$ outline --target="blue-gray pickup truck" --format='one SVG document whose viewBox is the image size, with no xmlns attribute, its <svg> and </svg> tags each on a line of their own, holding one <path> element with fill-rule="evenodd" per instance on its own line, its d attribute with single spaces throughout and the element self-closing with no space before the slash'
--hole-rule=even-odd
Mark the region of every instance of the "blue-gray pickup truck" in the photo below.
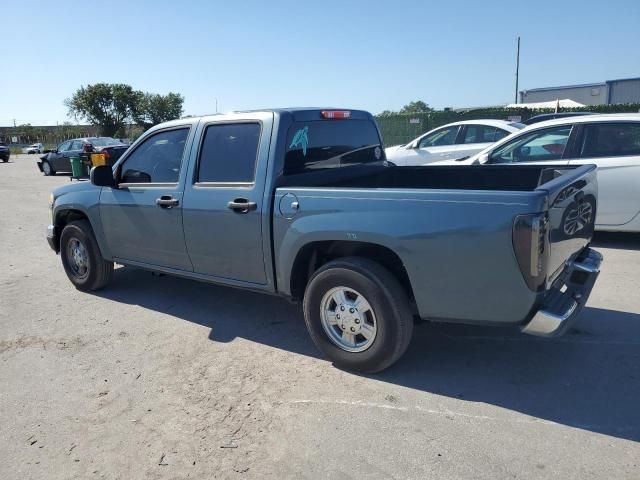
<svg viewBox="0 0 640 480">
<path fill-rule="evenodd" d="M 60 254 L 67 276 L 78 289 L 88 291 L 105 287 L 112 277 L 114 263 L 287 297 L 302 302 L 306 326 L 316 346 L 339 367 L 366 372 L 377 372 L 393 364 L 408 348 L 415 319 L 517 327 L 526 333 L 545 336 L 561 334 L 575 320 L 588 297 L 599 272 L 602 256 L 590 248 L 597 202 L 596 167 L 531 166 L 397 167 L 386 160 L 377 124 L 368 112 L 352 110 L 300 108 L 242 112 L 177 120 L 152 127 L 131 146 L 114 167 L 93 167 L 91 180 L 57 188 L 51 196 L 52 221 L 47 234 L 49 246 Z"/>
</svg>

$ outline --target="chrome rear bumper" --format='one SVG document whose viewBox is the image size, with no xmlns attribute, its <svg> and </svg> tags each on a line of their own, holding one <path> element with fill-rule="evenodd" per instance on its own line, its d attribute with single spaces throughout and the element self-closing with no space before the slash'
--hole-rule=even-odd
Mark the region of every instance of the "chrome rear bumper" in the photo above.
<svg viewBox="0 0 640 480">
<path fill-rule="evenodd" d="M 525 333 L 540 336 L 557 336 L 562 334 L 574 323 L 587 300 L 598 276 L 603 257 L 600 253 L 588 247 L 572 262 L 567 265 L 564 271 L 554 283 L 546 296 L 543 304 L 526 325 L 521 329 Z"/>
</svg>

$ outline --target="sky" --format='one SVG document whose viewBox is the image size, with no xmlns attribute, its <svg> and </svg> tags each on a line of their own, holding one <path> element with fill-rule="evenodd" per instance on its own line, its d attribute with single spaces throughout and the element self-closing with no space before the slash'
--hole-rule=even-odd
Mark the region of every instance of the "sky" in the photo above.
<svg viewBox="0 0 640 480">
<path fill-rule="evenodd" d="M 54 1 L 0 0 L 2 63 L 0 78 L 0 127 L 16 124 L 49 125 L 71 120 L 62 102 L 81 86 L 101 82 L 130 84 L 134 89 L 157 93 L 177 92 L 185 96 L 185 114 L 197 115 L 211 113 L 224 111 L 293 106 L 330 106 L 365 109 L 377 114 L 383 110 L 396 110 L 412 100 L 423 100 L 434 108 L 497 105 L 514 102 L 516 38 L 521 38 L 520 89 L 593 82 L 640 76 L 640 0 L 564 0 L 508 1 L 486 0 L 481 2 L 400 0 L 336 1 L 189 1 L 138 0 L 101 2 L 61 0 Z"/>
</svg>

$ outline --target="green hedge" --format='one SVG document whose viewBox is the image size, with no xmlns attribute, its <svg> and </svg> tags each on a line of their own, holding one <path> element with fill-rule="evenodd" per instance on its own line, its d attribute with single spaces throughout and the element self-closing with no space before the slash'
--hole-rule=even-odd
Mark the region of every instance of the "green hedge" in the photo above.
<svg viewBox="0 0 640 480">
<path fill-rule="evenodd" d="M 480 119 L 501 119 L 505 120 L 509 117 L 520 116 L 522 120 L 544 113 L 554 113 L 556 109 L 498 108 L 484 108 L 459 111 L 435 111 L 427 113 L 380 115 L 375 118 L 380 128 L 385 146 L 407 143 L 423 133 L 446 124 L 458 121 Z M 613 105 L 598 105 L 574 108 L 561 108 L 560 112 L 587 111 L 597 113 L 635 113 L 640 112 L 640 104 L 617 104 Z M 409 121 L 418 119 L 420 123 L 412 123 Z"/>
</svg>

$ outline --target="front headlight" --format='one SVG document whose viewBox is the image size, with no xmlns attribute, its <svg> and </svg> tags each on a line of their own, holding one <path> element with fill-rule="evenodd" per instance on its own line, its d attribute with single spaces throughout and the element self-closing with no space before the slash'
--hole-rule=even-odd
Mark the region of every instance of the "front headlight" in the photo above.
<svg viewBox="0 0 640 480">
<path fill-rule="evenodd" d="M 54 205 L 55 198 L 52 192 L 49 197 L 49 208 L 53 208 L 53 203 Z"/>
</svg>

